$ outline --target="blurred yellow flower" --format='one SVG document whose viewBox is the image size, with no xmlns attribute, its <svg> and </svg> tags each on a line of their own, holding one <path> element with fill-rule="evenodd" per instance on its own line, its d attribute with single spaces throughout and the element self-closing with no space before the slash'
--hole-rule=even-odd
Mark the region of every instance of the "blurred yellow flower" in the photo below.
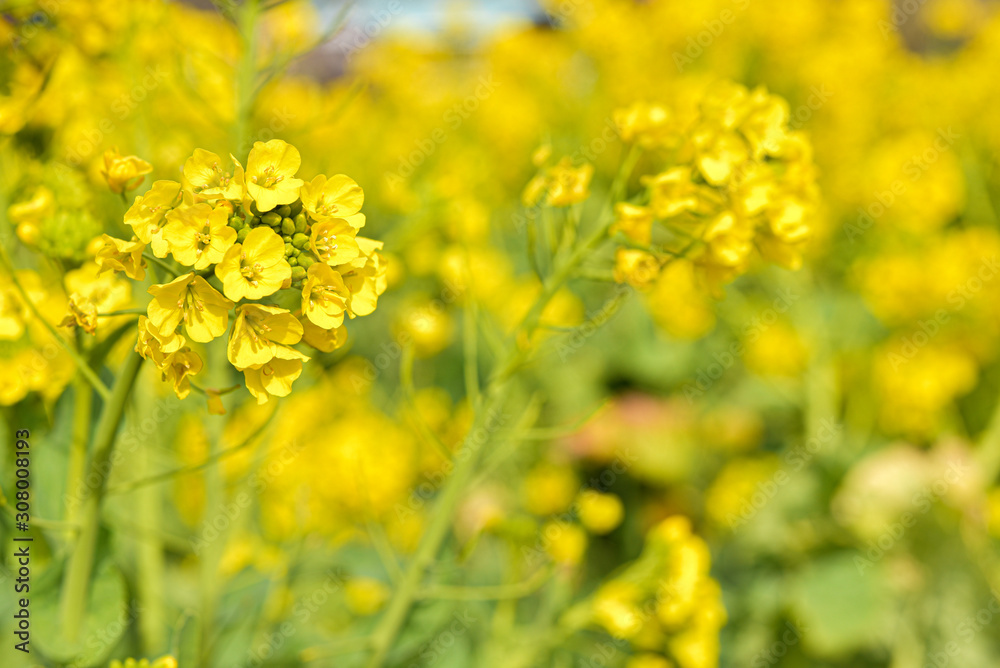
<svg viewBox="0 0 1000 668">
<path fill-rule="evenodd" d="M 153 171 L 152 165 L 134 155 L 126 156 L 121 156 L 116 148 L 106 150 L 103 156 L 103 166 L 101 173 L 106 180 L 110 189 L 116 193 L 121 193 L 138 188 L 145 176 Z"/>
</svg>

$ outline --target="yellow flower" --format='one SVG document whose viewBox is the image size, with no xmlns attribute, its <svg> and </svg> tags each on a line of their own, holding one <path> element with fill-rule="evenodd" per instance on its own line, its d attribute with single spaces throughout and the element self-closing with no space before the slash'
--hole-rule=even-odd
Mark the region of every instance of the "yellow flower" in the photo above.
<svg viewBox="0 0 1000 668">
<path fill-rule="evenodd" d="M 621 202 L 615 205 L 615 222 L 611 229 L 612 234 L 619 232 L 640 243 L 648 245 L 651 240 L 653 217 L 652 211 L 646 207 L 633 205 L 626 202 Z"/>
<path fill-rule="evenodd" d="M 312 322 L 320 327 L 328 329 L 340 327 L 343 323 L 345 310 L 351 295 L 341 275 L 326 264 L 317 263 L 310 266 L 302 290 L 302 312 Z"/>
<path fill-rule="evenodd" d="M 248 193 L 256 202 L 258 210 L 263 213 L 269 211 L 278 206 L 295 202 L 299 197 L 299 190 L 303 183 L 302 179 L 293 178 L 301 163 L 300 151 L 278 138 L 265 143 L 257 141 L 250 152 L 246 172 L 246 185 Z"/>
<path fill-rule="evenodd" d="M 715 218 L 709 225 L 703 238 L 709 247 L 709 256 L 711 263 L 726 267 L 742 267 L 753 248 L 752 240 L 754 232 L 751 226 L 731 212 L 724 212 Z"/>
<path fill-rule="evenodd" d="M 130 278 L 137 280 L 143 280 L 145 276 L 145 262 L 142 257 L 145 248 L 145 244 L 134 238 L 130 241 L 121 240 L 105 234 L 102 235 L 103 245 L 96 255 L 95 260 L 101 268 L 101 273 L 111 270 L 124 272 Z"/>
<path fill-rule="evenodd" d="M 34 191 L 30 199 L 8 206 L 8 216 L 11 221 L 19 226 L 26 223 L 38 224 L 47 216 L 54 212 L 55 206 L 55 199 L 51 190 L 44 186 L 39 186 Z"/>
<path fill-rule="evenodd" d="M 237 231 L 228 225 L 231 212 L 228 204 L 214 208 L 206 203 L 199 203 L 192 206 L 182 207 L 173 210 L 167 214 L 168 223 L 163 229 L 163 237 L 167 242 L 174 257 L 180 263 L 201 270 L 222 260 L 227 250 L 236 242 Z"/>
<path fill-rule="evenodd" d="M 310 246 L 316 255 L 324 262 L 332 266 L 343 264 L 355 259 L 361 254 L 356 236 L 356 229 L 346 220 L 339 218 L 332 218 L 311 225 Z"/>
<path fill-rule="evenodd" d="M 623 141 L 627 143 L 636 142 L 645 148 L 652 148 L 668 144 L 676 135 L 671 112 L 666 107 L 639 102 L 628 107 L 616 110 L 613 114 L 613 119 Z"/>
<path fill-rule="evenodd" d="M 282 238 L 268 227 L 261 226 L 250 230 L 243 243 L 232 245 L 215 268 L 216 275 L 222 282 L 225 295 L 236 302 L 245 299 L 259 299 L 274 293 L 287 281 L 291 280 L 291 267 L 285 258 Z"/>
<path fill-rule="evenodd" d="M 238 369 L 262 365 L 277 357 L 285 359 L 306 358 L 301 354 L 286 348 L 299 342 L 303 334 L 303 326 L 290 312 L 278 307 L 255 304 L 244 304 L 237 308 L 233 327 L 230 334 L 227 350 L 229 360 Z"/>
<path fill-rule="evenodd" d="M 581 523 L 592 533 L 600 535 L 606 534 L 615 529 L 621 522 L 624 516 L 624 507 L 620 498 L 613 494 L 600 493 L 594 490 L 587 490 L 582 492 L 577 502 L 578 513 Z"/>
<path fill-rule="evenodd" d="M 589 186 L 594 170 L 593 165 L 588 163 L 578 167 L 573 167 L 570 158 L 564 157 L 560 162 L 548 170 L 548 192 L 546 201 L 551 206 L 567 206 L 581 202 L 589 197 Z"/>
<path fill-rule="evenodd" d="M 710 193 L 704 188 L 699 186 L 693 181 L 692 170 L 688 167 L 674 167 L 654 176 L 643 176 L 641 182 L 648 187 L 650 198 L 650 206 L 657 217 L 663 219 L 672 217 L 688 211 L 701 213 L 705 212 Z"/>
<path fill-rule="evenodd" d="M 329 329 L 317 326 L 304 316 L 300 314 L 298 318 L 303 327 L 303 334 L 302 341 L 308 345 L 322 352 L 332 352 L 345 344 L 347 339 L 347 328 L 342 326 L 334 329 Z"/>
<path fill-rule="evenodd" d="M 200 357 L 188 348 L 184 348 L 167 356 L 158 367 L 161 372 L 163 380 L 173 383 L 175 393 L 180 400 L 186 398 L 190 392 L 190 384 L 189 377 L 195 375 L 203 369 L 203 363 Z"/>
<path fill-rule="evenodd" d="M 616 250 L 614 271 L 614 279 L 619 283 L 626 283 L 638 289 L 644 289 L 652 285 L 660 273 L 661 263 L 655 256 L 642 250 L 620 248 Z"/>
<path fill-rule="evenodd" d="M 345 584 L 345 598 L 349 608 L 354 614 L 364 616 L 372 615 L 378 612 L 386 602 L 391 591 L 383 582 L 370 577 L 354 577 Z"/>
<path fill-rule="evenodd" d="M 722 130 L 716 127 L 707 125 L 698 129 L 692 136 L 696 156 L 695 163 L 702 175 L 709 184 L 716 186 L 724 185 L 735 172 L 749 157 L 747 143 L 735 132 Z"/>
<path fill-rule="evenodd" d="M 310 182 L 306 182 L 301 189 L 301 197 L 303 208 L 318 220 L 329 218 L 342 218 L 347 219 L 360 211 L 364 200 L 364 193 L 355 181 L 344 175 L 335 175 L 329 179 L 324 175 L 318 175 Z"/>
<path fill-rule="evenodd" d="M 161 367 L 167 355 L 178 351 L 186 345 L 186 340 L 183 335 L 177 333 L 163 334 L 153 325 L 146 316 L 140 316 L 138 323 L 138 336 L 135 350 L 145 359 L 151 360 L 157 367 Z"/>
<path fill-rule="evenodd" d="M 65 277 L 66 292 L 77 297 L 71 300 L 71 309 L 80 308 L 82 313 L 90 313 L 88 304 L 93 305 L 95 314 L 111 312 L 128 306 L 131 294 L 130 284 L 111 273 L 102 275 L 97 263 L 89 262 L 77 269 L 67 273 Z M 82 321 L 79 325 L 84 326 Z"/>
<path fill-rule="evenodd" d="M 228 322 L 228 311 L 234 304 L 218 292 L 203 278 L 192 273 L 188 273 L 165 285 L 153 285 L 147 290 L 153 297 L 147 308 L 149 320 L 163 336 L 172 334 L 183 321 L 186 336 L 197 342 L 208 342 L 225 332 Z"/>
<path fill-rule="evenodd" d="M 378 297 L 385 291 L 387 284 L 386 274 L 387 266 L 385 259 L 378 251 L 382 249 L 383 243 L 362 237 L 356 238 L 361 254 L 349 263 L 335 267 L 342 277 L 346 286 L 351 294 L 347 307 L 347 312 L 351 317 L 368 315 L 375 310 Z"/>
<path fill-rule="evenodd" d="M 69 312 L 61 323 L 61 326 L 77 326 L 84 330 L 87 334 L 96 335 L 97 319 L 98 310 L 94 303 L 85 296 L 78 293 L 74 293 L 70 295 L 68 304 Z"/>
<path fill-rule="evenodd" d="M 184 163 L 182 181 L 184 189 L 207 200 L 224 199 L 243 202 L 245 190 L 245 177 L 243 167 L 234 156 L 229 156 L 234 165 L 230 174 L 222 168 L 222 159 L 216 154 L 198 147 Z"/>
<path fill-rule="evenodd" d="M 151 164 L 133 155 L 129 156 L 121 156 L 116 148 L 106 150 L 103 156 L 104 165 L 100 173 L 106 180 L 111 190 L 116 193 L 120 193 L 137 188 L 142 182 L 145 175 L 150 173 L 154 170 Z"/>
<path fill-rule="evenodd" d="M 257 400 L 258 404 L 265 404 L 271 396 L 283 397 L 291 393 L 292 383 L 300 376 L 302 369 L 302 361 L 298 359 L 289 360 L 276 358 L 271 361 L 258 367 L 252 367 L 243 370 L 247 388 Z"/>
<path fill-rule="evenodd" d="M 162 238 L 162 228 L 166 214 L 181 202 L 181 184 L 171 181 L 155 181 L 148 192 L 137 198 L 124 217 L 124 222 L 131 227 L 136 237 L 145 244 L 149 244 L 155 257 L 166 258 L 169 248 L 168 243 Z"/>
</svg>

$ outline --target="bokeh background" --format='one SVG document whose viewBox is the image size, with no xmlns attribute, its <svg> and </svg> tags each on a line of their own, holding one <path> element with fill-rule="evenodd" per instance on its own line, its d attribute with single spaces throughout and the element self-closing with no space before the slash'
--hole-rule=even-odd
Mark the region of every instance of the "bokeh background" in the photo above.
<svg viewBox="0 0 1000 668">
<path fill-rule="evenodd" d="M 11 652 L 13 610 L 12 515 L 4 513 L 0 608 L 3 666 L 85 666 L 170 655 L 182 666 L 364 666 L 364 642 L 392 595 L 398 566 L 416 550 L 448 468 L 437 447 L 456 450 L 474 418 L 467 396 L 468 328 L 481 331 L 477 365 L 489 370 L 490 350 L 519 321 L 540 289 L 525 255 L 523 189 L 535 174 L 538 147 L 595 165 L 594 193 L 605 193 L 623 156 L 613 111 L 637 102 L 683 106 L 721 79 L 762 88 L 788 101 L 788 125 L 810 140 L 819 193 L 800 269 L 756 264 L 722 291 L 712 291 L 681 263 L 641 291 L 583 279 L 558 295 L 542 317 L 551 337 L 524 375 L 515 410 L 498 418 L 505 437 L 491 444 L 478 478 L 461 503 L 447 548 L 430 568 L 436 588 L 420 601 L 388 660 L 395 666 L 763 666 L 863 668 L 987 667 L 1000 661 L 1000 359 L 1000 85 L 1000 20 L 996 3 L 976 0 L 566 0 L 547 2 L 279 2 L 263 14 L 254 34 L 252 99 L 237 82 L 249 40 L 236 24 L 240 5 L 143 0 L 14 2 L 0 4 L 1 240 L 17 267 L 38 272 L 37 298 L 56 323 L 65 311 L 65 276 L 88 259 L 88 243 L 103 232 L 124 236 L 123 204 L 101 177 L 102 153 L 113 146 L 153 163 L 152 179 L 175 179 L 194 147 L 244 157 L 253 143 L 278 137 L 300 147 L 304 173 L 348 174 L 365 189 L 366 234 L 385 242 L 390 282 L 375 314 L 349 323 L 346 347 L 315 358 L 289 398 L 259 407 L 242 392 L 227 397 L 227 416 L 210 416 L 197 396 L 180 402 L 147 368 L 129 409 L 102 516 L 100 555 L 83 641 L 71 646 L 58 639 L 58 583 L 75 531 L 64 506 L 80 380 L 43 328 L 6 328 L 15 298 L 0 300 L 0 398 L 5 446 L 0 486 L 11 498 L 13 431 L 25 425 L 33 430 L 33 654 Z M 145 305 L 143 286 L 105 294 L 108 310 Z M 643 608 L 664 587 L 684 591 L 682 610 Z M 110 341 L 105 376 L 111 378 L 124 346 Z"/>
</svg>

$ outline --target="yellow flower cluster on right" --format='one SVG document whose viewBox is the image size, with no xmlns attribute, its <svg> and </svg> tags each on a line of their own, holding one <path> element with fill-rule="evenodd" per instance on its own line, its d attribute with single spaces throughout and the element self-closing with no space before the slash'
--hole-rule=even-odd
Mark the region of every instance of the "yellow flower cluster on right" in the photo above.
<svg viewBox="0 0 1000 668">
<path fill-rule="evenodd" d="M 803 133 L 790 129 L 788 103 L 760 88 L 751 91 L 735 83 L 720 83 L 707 90 L 691 118 L 663 106 L 641 103 L 616 111 L 615 120 L 622 138 L 652 155 L 661 170 L 640 177 L 645 190 L 635 199 L 617 203 L 612 231 L 623 241 L 616 254 L 615 279 L 643 290 L 656 282 L 663 267 L 678 257 L 691 257 L 713 289 L 746 271 L 756 249 L 765 259 L 793 269 L 799 267 L 801 246 L 808 239 L 818 197 L 811 148 Z"/>
<path fill-rule="evenodd" d="M 651 530 L 641 556 L 618 575 L 604 583 L 589 601 L 593 622 L 615 637 L 628 640 L 639 656 L 671 660 L 681 668 L 709 668 L 718 664 L 719 644 L 718 635 L 727 618 L 718 583 L 709 576 L 710 559 L 709 548 L 703 540 L 692 533 L 690 522 L 684 516 L 674 516 L 663 521 Z"/>
</svg>

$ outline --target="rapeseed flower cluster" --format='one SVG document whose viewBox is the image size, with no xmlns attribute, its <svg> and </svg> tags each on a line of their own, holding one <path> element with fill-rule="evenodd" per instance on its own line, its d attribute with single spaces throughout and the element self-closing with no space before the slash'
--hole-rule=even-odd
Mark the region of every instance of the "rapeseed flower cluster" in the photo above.
<svg viewBox="0 0 1000 668">
<path fill-rule="evenodd" d="M 345 344 L 344 319 L 371 314 L 387 283 L 381 243 L 357 235 L 365 223 L 362 189 L 349 177 L 318 175 L 309 182 L 296 177 L 302 159 L 297 149 L 278 139 L 254 144 L 245 167 L 232 155 L 228 161 L 199 148 L 185 161 L 182 182 L 158 181 L 126 211 L 125 222 L 135 234 L 130 241 L 106 236 L 96 261 L 103 267 L 141 281 L 145 274 L 145 248 L 156 258 L 169 258 L 189 270 L 147 289 L 151 297 L 146 316 L 139 318 L 137 352 L 153 362 L 181 399 L 190 392 L 190 379 L 203 370 L 204 361 L 191 343 L 207 344 L 228 331 L 227 358 L 243 374 L 249 392 L 262 404 L 272 396 L 287 396 L 309 357 L 294 346 L 301 343 L 327 353 Z"/>
</svg>

